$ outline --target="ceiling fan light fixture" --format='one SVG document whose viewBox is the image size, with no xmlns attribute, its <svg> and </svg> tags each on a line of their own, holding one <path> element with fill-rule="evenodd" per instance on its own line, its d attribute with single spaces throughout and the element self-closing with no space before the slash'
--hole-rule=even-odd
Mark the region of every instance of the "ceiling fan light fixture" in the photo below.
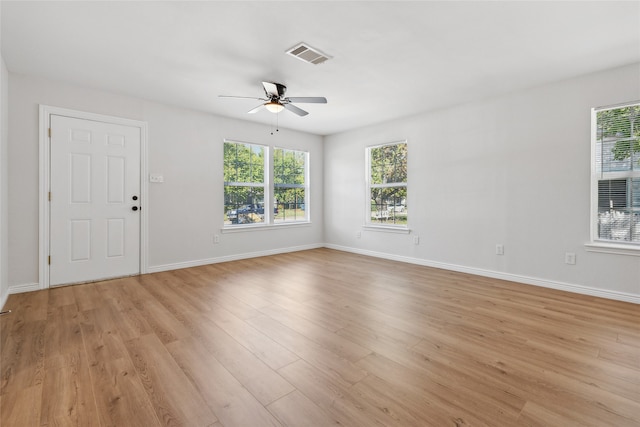
<svg viewBox="0 0 640 427">
<path fill-rule="evenodd" d="M 271 101 L 265 104 L 264 104 L 266 108 L 269 112 L 276 113 L 282 112 L 281 111 L 285 108 L 282 104 L 278 102 Z"/>
</svg>

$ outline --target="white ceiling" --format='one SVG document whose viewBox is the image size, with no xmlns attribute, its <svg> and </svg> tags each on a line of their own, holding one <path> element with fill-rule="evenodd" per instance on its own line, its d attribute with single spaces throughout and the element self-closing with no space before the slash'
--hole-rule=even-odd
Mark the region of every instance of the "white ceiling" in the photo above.
<svg viewBox="0 0 640 427">
<path fill-rule="evenodd" d="M 251 116 L 245 113 L 260 103 L 254 100 L 220 99 L 219 94 L 263 97 L 261 80 L 276 81 L 288 86 L 287 96 L 327 96 L 328 105 L 297 104 L 311 113 L 303 118 L 286 111 L 278 114 L 279 126 L 323 135 L 484 98 L 613 67 L 640 62 L 640 2 L 582 2 L 408 1 L 262 1 L 138 2 L 23 2 L 1 1 L 1 41 L 3 57 L 10 72 L 35 75 L 226 116 L 273 124 L 275 116 L 265 110 Z M 317 67 L 284 54 L 285 50 L 303 41 L 334 57 Z"/>
</svg>

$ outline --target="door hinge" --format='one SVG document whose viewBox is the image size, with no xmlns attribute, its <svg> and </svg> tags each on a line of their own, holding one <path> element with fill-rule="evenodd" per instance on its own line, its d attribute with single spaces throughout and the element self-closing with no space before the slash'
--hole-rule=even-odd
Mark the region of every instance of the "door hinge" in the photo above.
<svg viewBox="0 0 640 427">
<path fill-rule="evenodd" d="M 52 200 L 52 196 L 51 192 L 48 192 L 48 200 L 50 201 Z"/>
<path fill-rule="evenodd" d="M 51 138 L 52 133 L 51 128 L 48 128 L 48 137 Z"/>
<path fill-rule="evenodd" d="M 48 256 L 48 265 L 51 265 L 51 256 Z"/>
</svg>

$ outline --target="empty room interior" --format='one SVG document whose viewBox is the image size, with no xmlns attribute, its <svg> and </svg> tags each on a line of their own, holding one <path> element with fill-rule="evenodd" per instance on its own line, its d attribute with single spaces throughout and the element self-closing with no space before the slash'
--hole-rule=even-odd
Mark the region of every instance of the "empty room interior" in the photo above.
<svg viewBox="0 0 640 427">
<path fill-rule="evenodd" d="M 435 427 L 508 426 L 640 426 L 640 1 L 519 2 L 515 1 L 0 1 L 0 12 L 0 426 L 431 426 Z"/>
</svg>

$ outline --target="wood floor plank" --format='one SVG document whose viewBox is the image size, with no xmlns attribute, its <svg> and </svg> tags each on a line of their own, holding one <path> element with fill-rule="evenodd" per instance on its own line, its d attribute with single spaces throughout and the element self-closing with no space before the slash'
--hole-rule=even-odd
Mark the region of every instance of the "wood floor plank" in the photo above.
<svg viewBox="0 0 640 427">
<path fill-rule="evenodd" d="M 416 420 L 407 420 L 408 424 L 427 427 L 449 426 L 450 425 L 463 427 L 468 425 L 465 420 L 459 417 L 454 417 L 451 415 L 457 413 L 455 409 L 452 409 L 442 404 L 436 399 L 430 398 L 428 393 L 413 393 L 404 385 L 399 387 L 384 380 L 375 375 L 370 375 L 355 386 L 362 387 L 366 387 L 379 397 L 376 398 L 380 407 L 387 408 L 392 408 L 387 410 L 395 412 L 400 408 L 408 412 L 411 417 Z M 495 425 L 501 425 L 497 421 Z"/>
<path fill-rule="evenodd" d="M 416 337 L 420 337 L 422 330 L 441 327 L 444 324 L 442 320 L 435 321 L 411 314 L 411 316 L 404 312 L 398 313 L 388 310 L 384 302 L 376 301 L 369 301 L 345 299 L 336 301 L 336 305 L 340 307 L 346 313 L 342 314 L 355 322 L 362 322 L 377 325 L 381 323 L 398 330 L 405 334 Z"/>
<path fill-rule="evenodd" d="M 218 420 L 193 385 L 156 335 L 150 334 L 125 342 L 135 368 L 159 420 L 165 425 L 208 426 Z"/>
<path fill-rule="evenodd" d="M 143 287 L 139 285 L 140 278 L 134 286 L 123 287 L 124 294 L 131 302 L 139 314 L 141 314 L 158 338 L 165 344 L 179 339 L 183 337 L 189 336 L 189 332 L 182 323 L 166 310 L 166 308 Z"/>
<path fill-rule="evenodd" d="M 475 336 L 458 328 L 456 330 L 432 331 L 430 340 L 425 340 L 412 349 L 426 358 L 453 366 L 456 370 L 489 384 L 497 381 L 503 385 L 497 384 L 487 390 L 498 390 L 506 388 L 517 390 L 544 390 L 544 394 L 555 393 L 556 388 L 562 390 L 562 386 L 556 387 L 553 383 L 554 379 L 561 376 L 566 384 L 571 378 L 582 381 L 600 389 L 633 399 L 638 397 L 637 386 L 625 380 L 617 380 L 616 377 L 625 378 L 624 374 L 619 372 L 620 368 L 602 363 L 598 365 L 587 363 L 587 359 L 579 353 L 567 359 L 562 351 L 557 351 L 528 341 L 521 344 L 513 344 L 506 346 L 502 343 L 488 346 L 482 344 L 487 342 L 485 337 Z M 547 373 L 553 384 L 543 385 L 542 379 Z M 626 369 L 627 379 L 631 379 L 634 373 Z M 400 359 L 400 363 L 411 365 L 411 361 Z M 516 393 L 522 396 L 531 396 L 531 393 Z M 595 371 L 605 368 L 601 376 Z M 395 356 L 390 355 L 391 359 L 398 360 Z"/>
<path fill-rule="evenodd" d="M 127 356 L 119 359 L 98 362 L 90 366 L 90 370 L 97 407 L 101 426 L 118 427 L 122 426 L 143 427 L 163 426 L 167 424 L 160 422 L 153 408 L 141 381 L 131 361 Z"/>
<path fill-rule="evenodd" d="M 124 340 L 130 340 L 153 332 L 152 328 L 145 317 L 133 303 L 130 296 L 124 291 L 128 287 L 137 287 L 137 282 L 132 279 L 118 279 L 118 280 L 103 282 L 96 284 L 102 297 L 103 304 L 107 304 L 113 307 L 117 312 L 118 320 L 118 331 Z"/>
<path fill-rule="evenodd" d="M 448 419 L 444 417 L 438 419 L 438 412 L 444 412 L 441 407 L 436 411 L 429 407 L 436 402 L 422 402 L 418 403 L 404 397 L 402 391 L 374 375 L 368 375 L 367 377 L 353 386 L 351 392 L 380 410 L 402 426 L 410 426 L 421 427 L 447 425 L 461 421 L 461 419 Z"/>
<path fill-rule="evenodd" d="M 76 305 L 77 303 L 78 311 L 81 312 L 98 308 L 100 305 L 101 298 L 99 294 L 99 288 L 96 283 L 89 283 L 83 286 L 72 286 Z"/>
<path fill-rule="evenodd" d="M 185 292 L 184 286 L 179 286 L 173 285 L 177 282 L 171 277 L 167 280 L 155 275 L 147 275 L 140 277 L 139 283 L 145 291 L 158 301 L 171 315 L 180 325 L 180 334 L 184 337 L 196 333 L 198 324 L 201 320 L 201 316 L 194 316 L 193 314 L 199 311 L 190 301 L 186 296 L 189 292 Z M 209 307 L 199 309 L 209 310 Z"/>
<path fill-rule="evenodd" d="M 295 314 L 290 313 L 286 310 L 274 305 L 260 309 L 260 311 L 274 320 L 303 335 L 339 356 L 343 357 L 353 362 L 357 361 L 371 353 L 370 350 L 340 336 L 322 327 L 317 324 Z"/>
<path fill-rule="evenodd" d="M 47 364 L 47 368 L 42 390 L 43 395 L 50 397 L 42 401 L 41 417 L 40 421 L 42 425 L 53 426 L 100 426 L 87 359 L 83 348 L 78 348 L 55 357 L 61 360 Z"/>
<path fill-rule="evenodd" d="M 129 356 L 128 355 L 124 341 L 120 335 L 120 327 L 121 323 L 116 310 L 107 302 L 98 308 L 82 312 L 79 320 L 88 361 L 93 365 L 99 362 L 105 362 Z"/>
<path fill-rule="evenodd" d="M 337 331 L 337 334 L 373 352 L 384 354 L 388 354 L 410 348 L 418 344 L 423 339 L 416 337 L 406 339 L 406 337 L 400 337 L 387 330 L 381 330 L 381 328 L 369 327 L 359 324 L 353 323 Z"/>
<path fill-rule="evenodd" d="M 558 369 L 551 366 L 540 366 L 536 358 L 530 358 L 532 348 L 521 348 L 521 354 L 513 352 L 506 354 L 498 349 L 484 348 L 474 354 L 472 364 L 475 374 L 466 369 L 465 374 L 483 378 L 488 386 L 495 381 L 504 382 L 507 386 L 496 384 L 488 389 L 491 391 L 504 389 L 525 391 L 525 393 L 513 392 L 519 394 L 521 399 L 530 398 L 539 401 L 546 399 L 549 406 L 559 405 L 561 413 L 571 414 L 574 407 L 582 407 L 582 413 L 570 415 L 574 418 L 585 417 L 589 419 L 610 418 L 620 425 L 627 425 L 628 421 L 634 417 L 633 413 L 640 412 L 639 402 L 634 397 L 630 399 L 607 391 L 588 380 L 578 380 L 568 375 L 566 370 Z M 464 369 L 469 365 L 469 361 L 460 360 L 450 351 L 444 358 Z M 421 344 L 414 348 L 436 361 L 440 359 Z M 637 397 L 637 391 L 630 390 L 628 395 Z M 598 401 L 599 405 L 589 405 L 586 401 Z M 461 354 L 470 354 L 462 349 Z M 410 365 L 412 362 L 406 362 L 402 365 Z M 444 335 L 441 339 L 446 342 Z"/>
<path fill-rule="evenodd" d="M 339 377 L 317 368 L 302 359 L 279 370 L 280 373 L 302 393 L 342 425 L 348 426 L 377 425 L 402 426 L 404 421 L 399 419 L 384 406 L 379 406 L 373 401 L 366 399 L 358 391 L 353 389 L 353 385 Z"/>
<path fill-rule="evenodd" d="M 62 286 L 60 287 L 51 288 L 48 301 L 48 307 L 50 310 L 64 306 L 75 305 L 76 303 L 73 286 Z"/>
<path fill-rule="evenodd" d="M 44 334 L 45 344 L 46 368 L 56 368 L 54 362 L 58 360 L 64 360 L 63 356 L 69 353 L 75 353 L 84 349 L 84 344 L 78 317 L 77 305 L 72 304 L 62 306 L 52 307 L 50 309 Z"/>
<path fill-rule="evenodd" d="M 428 372 L 410 368 L 379 355 L 373 354 L 358 362 L 358 365 L 376 374 L 380 378 L 402 392 L 419 397 L 423 404 L 439 407 L 440 411 L 450 415 L 449 424 L 461 420 L 472 425 L 513 425 L 521 408 L 515 411 L 505 405 L 500 405 L 500 402 L 469 389 L 463 388 L 464 384 L 448 379 L 446 374 L 439 374 L 438 370 L 439 366 Z M 422 390 L 418 394 L 416 390 Z"/>
<path fill-rule="evenodd" d="M 636 331 L 638 332 L 637 334 L 625 332 L 626 333 L 618 333 L 617 338 L 617 342 L 627 345 L 628 345 L 640 348 L 640 331 Z"/>
<path fill-rule="evenodd" d="M 209 301 L 213 302 L 219 306 L 223 307 L 235 316 L 243 320 L 258 316 L 261 314 L 258 310 L 241 301 L 232 295 L 222 291 L 209 294 Z"/>
<path fill-rule="evenodd" d="M 45 373 L 45 355 L 44 351 L 46 320 L 24 322 L 20 320 L 18 325 L 9 333 L 6 342 L 0 350 L 1 354 L 1 360 L 0 367 L 2 371 L 0 394 L 20 391 L 21 389 L 42 384 Z"/>
<path fill-rule="evenodd" d="M 283 325 L 267 316 L 261 316 L 247 321 L 256 328 L 283 345 L 291 351 L 311 364 L 318 368 L 339 376 L 347 382 L 354 383 L 364 378 L 367 374 L 364 370 L 359 368 L 353 363 L 347 359 L 333 352 L 329 349 L 316 343 L 312 340 L 303 335 Z"/>
<path fill-rule="evenodd" d="M 40 384 L 23 388 L 3 394 L 0 400 L 0 425 L 5 426 L 40 426 L 40 408 L 38 404 L 42 398 L 42 385 Z"/>
<path fill-rule="evenodd" d="M 214 324 L 204 320 L 200 326 L 202 332 L 196 337 L 218 361 L 250 392 L 264 405 L 268 404 L 293 391 L 294 387 L 255 355 Z"/>
<path fill-rule="evenodd" d="M 230 427 L 236 426 L 240 427 L 249 425 L 257 427 L 263 426 L 276 427 L 281 425 L 265 408 L 262 404 L 243 387 L 197 340 L 189 339 L 185 341 L 170 343 L 167 347 L 181 368 L 197 388 L 199 392 L 216 415 L 225 426 Z"/>
<path fill-rule="evenodd" d="M 174 287 L 158 286 L 158 281 L 146 281 L 145 287 L 152 294 L 191 331 L 193 337 L 197 338 L 217 360 L 224 365 L 226 369 L 264 405 L 268 404 L 293 391 L 293 387 L 260 359 L 205 316 L 201 314 L 219 306 L 209 303 L 199 311 L 188 296 Z M 172 272 L 174 277 L 182 277 L 183 269 L 178 272 Z"/>
<path fill-rule="evenodd" d="M 634 370 L 640 370 L 640 351 L 636 346 L 623 345 L 611 346 L 607 348 L 599 348 L 598 358 L 610 361 L 617 364 L 626 366 Z"/>
<path fill-rule="evenodd" d="M 428 427 L 598 426 L 640 427 L 640 305 L 386 260 L 322 248 L 8 296 L 5 307 L 13 312 L 0 318 L 0 426 L 25 427 L 64 426 L 142 426 L 205 425 L 210 427 L 313 425 Z"/>
<path fill-rule="evenodd" d="M 328 299 L 317 299 L 300 302 L 284 297 L 279 299 L 274 304 L 275 306 L 280 307 L 292 314 L 306 321 L 311 322 L 332 332 L 334 332 L 346 326 L 348 322 L 345 320 L 330 314 L 326 314 L 313 308 L 313 302 L 320 301 L 327 303 L 335 300 L 335 298 Z M 273 306 L 268 306 L 264 309 L 268 309 Z"/>
<path fill-rule="evenodd" d="M 290 363 L 298 359 L 298 356 L 277 341 L 260 331 L 249 321 L 244 321 L 236 317 L 222 307 L 216 305 L 215 309 L 203 313 L 203 315 L 209 319 L 249 350 L 273 369 L 277 369 Z"/>
<path fill-rule="evenodd" d="M 393 326 L 386 323 L 384 319 L 369 315 L 366 311 L 359 311 L 355 310 L 350 306 L 348 301 L 342 299 L 337 301 L 309 303 L 311 310 L 319 312 L 319 315 L 330 316 L 341 319 L 344 323 L 343 328 L 358 328 L 369 331 L 376 337 L 382 335 L 391 339 L 397 342 L 403 346 L 412 346 L 418 343 L 421 339 L 420 335 L 415 335 Z"/>
<path fill-rule="evenodd" d="M 593 423 L 585 424 L 581 420 L 580 422 L 569 419 L 562 415 L 554 412 L 548 408 L 533 401 L 526 402 L 526 404 L 518 420 L 518 425 L 530 427 L 543 427 L 552 426 L 575 427 L 597 427 L 598 425 L 595 419 Z"/>
<path fill-rule="evenodd" d="M 268 409 L 276 416 L 283 426 L 294 427 L 298 427 L 303 423 L 310 426 L 319 427 L 323 427 L 340 425 L 340 422 L 331 417 L 308 398 L 299 392 L 295 391 L 268 405 Z"/>
<path fill-rule="evenodd" d="M 207 286 L 211 281 L 208 276 L 201 272 L 195 272 L 190 269 L 183 269 L 183 270 L 168 272 L 174 280 L 180 283 L 185 283 L 186 287 L 182 293 L 188 300 L 189 303 L 204 311 L 209 311 L 211 301 L 223 307 L 238 318 L 243 319 L 254 317 L 260 314 L 256 309 L 247 304 L 230 294 L 222 290 L 227 286 Z"/>
</svg>

